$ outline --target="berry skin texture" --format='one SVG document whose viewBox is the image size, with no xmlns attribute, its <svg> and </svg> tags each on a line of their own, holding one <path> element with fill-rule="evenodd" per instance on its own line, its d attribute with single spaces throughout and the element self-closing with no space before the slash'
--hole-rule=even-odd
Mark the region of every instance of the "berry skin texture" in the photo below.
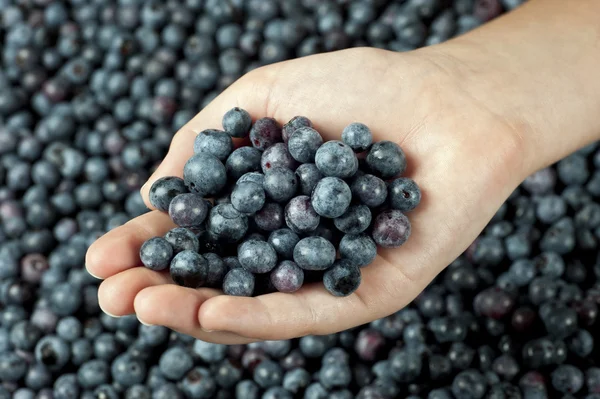
<svg viewBox="0 0 600 399">
<path fill-rule="evenodd" d="M 208 207 L 206 202 L 203 197 L 197 194 L 189 193 L 183 193 L 185 194 L 180 194 L 173 198 L 169 206 L 169 215 L 174 223 L 181 227 L 197 227 L 202 225 L 208 213 Z"/>
<path fill-rule="evenodd" d="M 249 297 L 253 295 L 255 284 L 255 279 L 254 274 L 242 268 L 237 268 L 229 271 L 226 275 L 223 282 L 223 291 L 226 295 L 239 296 L 244 296 Z"/>
<path fill-rule="evenodd" d="M 250 172 L 258 172 L 262 169 L 260 165 L 262 152 L 254 147 L 246 146 L 235 149 L 228 158 L 225 164 L 228 176 L 233 179 L 238 179 L 243 175 Z"/>
<path fill-rule="evenodd" d="M 404 177 L 395 179 L 391 182 L 388 188 L 388 195 L 391 208 L 405 212 L 415 209 L 419 204 L 421 200 L 421 192 L 419 187 L 412 179 Z"/>
<path fill-rule="evenodd" d="M 315 236 L 313 237 L 307 237 L 300 240 L 294 249 L 293 258 L 296 264 L 305 270 L 325 270 L 332 266 L 334 263 L 336 255 L 336 250 L 332 243 L 322 237 Z"/>
<path fill-rule="evenodd" d="M 281 228 L 284 222 L 284 210 L 280 204 L 271 202 L 266 204 L 261 210 L 254 215 L 254 221 L 258 228 L 265 231 L 270 232 Z"/>
<path fill-rule="evenodd" d="M 381 141 L 374 144 L 369 151 L 366 160 L 367 165 L 374 174 L 384 179 L 389 179 L 397 176 L 405 171 L 407 164 L 405 154 L 398 144 L 390 141 Z"/>
<path fill-rule="evenodd" d="M 327 218 L 335 218 L 344 214 L 348 208 L 352 199 L 352 193 L 346 182 L 337 177 L 325 177 L 319 181 L 312 193 L 311 198 L 313 207 L 318 214 Z"/>
<path fill-rule="evenodd" d="M 294 248 L 300 239 L 298 235 L 290 229 L 284 228 L 273 231 L 268 238 L 268 242 L 272 245 L 275 250 L 277 254 L 279 259 L 293 259 L 293 252 Z"/>
<path fill-rule="evenodd" d="M 204 285 L 206 282 L 208 274 L 208 263 L 204 257 L 196 252 L 187 250 L 179 253 L 172 259 L 170 266 L 170 273 L 173 280 L 178 285 L 191 288 L 198 288 Z"/>
<path fill-rule="evenodd" d="M 261 151 L 265 150 L 272 145 L 278 142 L 282 141 L 282 136 L 281 128 L 275 119 L 271 118 L 261 118 L 255 122 L 250 131 L 250 140 L 253 147 Z"/>
<path fill-rule="evenodd" d="M 260 387 L 264 388 L 268 388 L 278 386 L 281 384 L 283 377 L 283 371 L 280 366 L 276 363 L 270 360 L 264 360 L 255 367 L 253 375 L 254 380 Z"/>
<path fill-rule="evenodd" d="M 173 249 L 173 253 L 176 254 L 184 250 L 199 251 L 199 242 L 197 237 L 190 229 L 178 227 L 173 229 L 166 233 L 164 237 L 167 242 L 171 245 Z"/>
<path fill-rule="evenodd" d="M 339 217 L 334 219 L 334 224 L 337 229 L 347 234 L 359 234 L 366 230 L 371 223 L 372 218 L 370 209 L 364 205 L 358 205 L 354 206 L 350 206 L 346 212 Z"/>
<path fill-rule="evenodd" d="M 297 166 L 297 163 L 288 151 L 288 147 L 283 143 L 276 143 L 268 148 L 262 153 L 261 162 L 261 168 L 264 174 L 271 169 L 276 167 L 280 167 L 292 170 L 295 170 Z"/>
<path fill-rule="evenodd" d="M 212 129 L 208 129 L 198 133 L 194 142 L 194 153 L 208 153 L 216 157 L 221 161 L 225 161 L 233 150 L 233 143 L 230 135 L 223 131 Z"/>
<path fill-rule="evenodd" d="M 361 123 L 355 122 L 357 123 L 352 123 L 344 128 L 342 135 L 342 140 L 356 152 L 362 152 L 367 150 L 371 146 L 372 142 L 372 133 L 369 128 L 365 125 Z"/>
<path fill-rule="evenodd" d="M 454 378 L 451 389 L 454 396 L 458 398 L 480 399 L 484 397 L 487 387 L 485 377 L 480 372 L 473 369 L 469 369 L 461 372 Z"/>
<path fill-rule="evenodd" d="M 173 248 L 168 241 L 161 237 L 154 237 L 144 242 L 140 250 L 140 258 L 143 264 L 148 268 L 155 271 L 160 271 L 168 268 L 173 257 Z"/>
<path fill-rule="evenodd" d="M 238 259 L 243 268 L 253 273 L 268 273 L 276 266 L 277 260 L 277 255 L 273 247 L 268 242 L 256 240 L 250 240 L 242 243 L 238 250 Z"/>
<path fill-rule="evenodd" d="M 319 226 L 320 221 L 320 217 L 316 212 L 312 206 L 310 197 L 303 195 L 304 196 L 293 197 L 288 203 L 285 208 L 285 220 L 288 227 L 295 233 L 305 233 L 313 231 Z"/>
<path fill-rule="evenodd" d="M 294 196 L 298 188 L 298 184 L 296 176 L 292 170 L 280 167 L 273 167 L 265 173 L 265 177 L 263 187 L 268 197 L 276 202 L 286 202 Z"/>
<path fill-rule="evenodd" d="M 279 292 L 290 293 L 294 292 L 301 288 L 304 281 L 304 274 L 303 270 L 290 260 L 284 260 L 276 266 L 276 268 L 271 271 L 270 279 L 272 284 Z"/>
<path fill-rule="evenodd" d="M 388 195 L 388 189 L 385 182 L 377 176 L 367 174 L 360 176 L 355 178 L 351 185 L 351 190 L 354 197 L 364 204 L 372 208 L 382 205 L 385 201 Z"/>
<path fill-rule="evenodd" d="M 358 289 L 361 281 L 361 273 L 359 268 L 352 262 L 346 259 L 342 259 L 335 262 L 333 266 L 324 273 L 323 280 L 324 286 L 332 295 L 340 297 L 348 296 L 349 295 Z"/>
<path fill-rule="evenodd" d="M 240 212 L 246 214 L 253 214 L 261 209 L 264 205 L 266 197 L 265 192 L 261 185 L 250 181 L 239 183 L 237 183 L 231 194 L 231 203 L 234 208 Z"/>
<path fill-rule="evenodd" d="M 374 260 L 377 255 L 377 246 L 371 237 L 366 234 L 360 234 L 358 235 L 345 235 L 340 242 L 339 247 L 339 251 L 342 258 L 352 261 L 357 266 L 361 267 L 369 265 Z"/>
<path fill-rule="evenodd" d="M 315 163 L 318 169 L 326 176 L 330 176 L 342 178 L 348 178 L 353 176 L 358 170 L 358 160 L 353 150 L 346 144 L 341 141 L 333 140 L 334 141 L 329 141 L 320 146 L 315 155 Z"/>
<path fill-rule="evenodd" d="M 235 107 L 225 113 L 222 120 L 222 124 L 223 128 L 231 137 L 242 138 L 248 136 L 252 123 L 251 117 L 247 111 L 241 108 Z"/>
<path fill-rule="evenodd" d="M 285 124 L 282 129 L 282 138 L 285 144 L 288 142 L 290 136 L 298 129 L 302 127 L 308 127 L 312 128 L 313 126 L 312 122 L 307 118 L 303 116 L 296 116 Z"/>
<path fill-rule="evenodd" d="M 184 167 L 183 173 L 185 184 L 191 192 L 199 194 L 203 196 L 217 194 L 225 185 L 227 181 L 227 174 L 226 169 L 219 159 L 210 154 L 204 153 L 200 153 L 192 156 L 186 163 Z"/>
<path fill-rule="evenodd" d="M 558 391 L 564 394 L 575 394 L 582 389 L 584 382 L 584 375 L 579 369 L 571 365 L 560 365 L 551 373 L 551 379 L 553 387 Z"/>
<path fill-rule="evenodd" d="M 210 237 L 214 239 L 232 243 L 237 242 L 244 237 L 248 229 L 248 222 L 247 217 L 235 209 L 232 204 L 224 203 L 225 204 L 220 204 L 211 209 L 207 223 L 207 230 Z"/>
<path fill-rule="evenodd" d="M 170 203 L 177 195 L 188 192 L 186 186 L 181 178 L 175 177 L 162 177 L 154 182 L 151 187 L 149 193 L 149 199 L 151 204 L 157 209 L 164 212 L 168 211 Z"/>
<path fill-rule="evenodd" d="M 411 224 L 407 217 L 401 212 L 397 210 L 388 210 L 380 213 L 374 220 L 372 236 L 375 242 L 380 246 L 386 248 L 395 248 L 404 244 L 411 234 Z"/>
<path fill-rule="evenodd" d="M 317 184 L 324 176 L 319 170 L 314 163 L 304 163 L 297 168 L 295 172 L 299 183 L 299 190 L 302 195 L 310 196 Z"/>
<path fill-rule="evenodd" d="M 290 154 L 297 161 L 303 163 L 309 163 L 314 162 L 317 151 L 323 144 L 323 139 L 319 133 L 311 127 L 300 127 L 293 132 L 289 137 L 287 143 Z"/>
</svg>

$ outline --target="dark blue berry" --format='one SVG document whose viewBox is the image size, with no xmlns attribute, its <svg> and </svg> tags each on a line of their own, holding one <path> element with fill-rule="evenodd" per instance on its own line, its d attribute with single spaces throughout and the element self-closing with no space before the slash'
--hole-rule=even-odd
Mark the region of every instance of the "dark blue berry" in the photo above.
<svg viewBox="0 0 600 399">
<path fill-rule="evenodd" d="M 268 170 L 265 174 L 263 186 L 264 190 L 269 198 L 276 202 L 285 202 L 292 198 L 296 192 L 298 187 L 296 176 L 292 170 L 281 167 L 275 167 Z"/>
<path fill-rule="evenodd" d="M 206 202 L 201 195 L 190 193 L 185 193 L 175 196 L 171 201 L 168 209 L 169 215 L 174 223 L 182 227 L 198 227 L 202 225 L 208 213 L 208 207 Z"/>
<path fill-rule="evenodd" d="M 235 209 L 232 204 L 219 204 L 210 210 L 210 212 L 207 223 L 207 230 L 213 239 L 229 242 L 237 242 L 245 235 L 248 229 L 248 221 L 246 216 Z"/>
<path fill-rule="evenodd" d="M 384 181 L 373 175 L 365 174 L 355 178 L 351 185 L 352 195 L 362 203 L 372 208 L 382 205 L 385 201 L 388 195 L 388 189 Z"/>
<path fill-rule="evenodd" d="M 324 217 L 331 218 L 335 218 L 340 216 L 345 213 L 349 206 L 352 198 L 352 194 L 349 187 L 344 181 L 337 177 L 326 177 L 321 179 L 313 191 L 311 198 L 313 207 L 318 214 Z"/>
<path fill-rule="evenodd" d="M 171 230 L 165 234 L 164 239 L 172 246 L 174 255 L 178 253 L 185 250 L 198 251 L 199 245 L 198 237 L 189 229 L 179 227 L 181 228 L 175 228 Z"/>
<path fill-rule="evenodd" d="M 294 249 L 293 255 L 294 261 L 297 265 L 306 270 L 325 270 L 332 266 L 335 260 L 336 254 L 335 247 L 326 238 L 315 236 L 304 238 L 298 242 Z"/>
<path fill-rule="evenodd" d="M 293 231 L 284 227 L 283 229 L 276 230 L 271 233 L 268 238 L 268 242 L 272 245 L 280 259 L 293 259 L 293 251 L 296 245 L 300 239 L 298 235 Z"/>
<path fill-rule="evenodd" d="M 421 198 L 421 192 L 418 186 L 411 178 L 402 177 L 392 181 L 388 188 L 388 195 L 390 202 L 390 206 L 394 209 L 396 209 L 404 212 L 414 210 L 420 202 Z"/>
<path fill-rule="evenodd" d="M 389 141 L 381 141 L 374 144 L 369 151 L 366 160 L 367 165 L 374 174 L 384 179 L 392 178 L 404 172 L 407 164 L 405 155 L 401 148 L 396 143 Z"/>
<path fill-rule="evenodd" d="M 208 263 L 204 257 L 196 252 L 188 250 L 184 250 L 175 255 L 170 264 L 170 274 L 174 282 L 179 285 L 191 288 L 197 288 L 203 286 L 206 282 L 208 274 Z"/>
<path fill-rule="evenodd" d="M 145 241 L 140 250 L 140 259 L 145 266 L 152 270 L 159 271 L 168 268 L 173 256 L 173 248 L 168 241 L 161 237 L 155 237 Z"/>
<path fill-rule="evenodd" d="M 275 119 L 271 118 L 261 118 L 256 121 L 252 127 L 249 134 L 252 146 L 260 150 L 265 150 L 272 145 L 282 140 L 281 135 L 281 128 Z"/>
<path fill-rule="evenodd" d="M 323 282 L 326 289 L 334 296 L 347 296 L 354 292 L 359 287 L 361 280 L 361 273 L 359 268 L 352 262 L 346 259 L 342 259 L 335 262 L 331 268 L 326 271 L 323 277 Z"/>
<path fill-rule="evenodd" d="M 233 137 L 240 138 L 246 137 L 249 133 L 252 123 L 251 117 L 248 112 L 238 107 L 235 107 L 225 113 L 223 117 L 222 124 L 223 128 L 227 133 Z"/>
<path fill-rule="evenodd" d="M 234 208 L 240 212 L 246 214 L 253 214 L 260 210 L 264 205 L 266 196 L 265 195 L 265 191 L 260 184 L 250 181 L 238 182 L 231 193 L 231 203 Z"/>
<path fill-rule="evenodd" d="M 226 132 L 213 129 L 209 129 L 199 132 L 194 141 L 194 151 L 196 154 L 201 153 L 207 153 L 213 155 L 221 161 L 225 161 L 233 150 L 233 143 L 230 135 Z"/>
<path fill-rule="evenodd" d="M 184 167 L 183 173 L 185 184 L 190 191 L 202 195 L 213 195 L 218 193 L 225 185 L 227 181 L 227 172 L 225 167 L 219 159 L 210 154 L 204 153 L 200 153 L 192 156 L 186 163 Z"/>
<path fill-rule="evenodd" d="M 302 195 L 310 196 L 317 184 L 323 177 L 323 175 L 316 166 L 315 164 L 311 163 L 304 163 L 297 168 L 295 172 L 297 178 L 299 183 L 299 189 Z"/>
<path fill-rule="evenodd" d="M 372 134 L 369 128 L 365 125 L 361 123 L 355 122 L 345 127 L 342 133 L 342 140 L 356 152 L 362 152 L 368 150 L 372 143 Z"/>
<path fill-rule="evenodd" d="M 152 205 L 159 210 L 166 212 L 168 211 L 170 203 L 177 195 L 188 192 L 186 186 L 181 178 L 175 177 L 162 177 L 154 182 L 151 187 L 149 193 L 149 200 Z"/>
<path fill-rule="evenodd" d="M 311 127 L 305 126 L 301 126 L 293 131 L 288 137 L 287 142 L 289 152 L 296 161 L 303 163 L 309 163 L 314 162 L 317 151 L 323 144 L 323 139 L 319 133 Z"/>
<path fill-rule="evenodd" d="M 277 255 L 274 248 L 268 242 L 256 240 L 248 240 L 241 244 L 238 250 L 238 259 L 243 268 L 253 273 L 266 273 L 271 271 L 276 265 L 277 259 Z"/>
<path fill-rule="evenodd" d="M 252 273 L 242 268 L 237 268 L 229 271 L 225 276 L 223 283 L 223 291 L 226 295 L 239 296 L 252 296 L 255 288 L 255 278 Z"/>
</svg>

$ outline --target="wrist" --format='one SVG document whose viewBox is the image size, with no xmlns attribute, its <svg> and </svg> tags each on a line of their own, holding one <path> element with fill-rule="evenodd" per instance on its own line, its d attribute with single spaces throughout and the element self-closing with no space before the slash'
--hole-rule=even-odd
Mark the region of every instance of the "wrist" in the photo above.
<svg viewBox="0 0 600 399">
<path fill-rule="evenodd" d="M 600 108 L 600 82 L 595 76 L 600 57 L 600 26 L 590 21 L 600 12 L 600 3 L 584 0 L 572 7 L 556 0 L 534 1 L 478 30 L 431 49 L 446 59 L 445 65 L 450 65 L 453 73 L 462 83 L 463 88 L 478 102 L 504 122 L 521 138 L 524 175 L 554 162 L 598 138 L 600 123 L 597 113 Z"/>
</svg>

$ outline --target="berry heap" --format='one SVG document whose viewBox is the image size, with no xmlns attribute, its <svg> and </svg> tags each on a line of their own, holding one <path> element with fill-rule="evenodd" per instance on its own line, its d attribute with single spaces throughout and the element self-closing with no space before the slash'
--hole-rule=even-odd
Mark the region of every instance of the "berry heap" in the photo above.
<svg viewBox="0 0 600 399">
<path fill-rule="evenodd" d="M 158 271 L 169 269 L 174 283 L 193 288 L 204 286 L 223 288 L 224 294 L 242 296 L 274 291 L 295 292 L 308 280 L 322 280 L 326 289 L 335 296 L 348 296 L 357 289 L 361 280 L 360 268 L 369 265 L 377 256 L 377 246 L 392 248 L 400 247 L 410 237 L 411 225 L 404 213 L 416 208 L 421 198 L 420 188 L 411 178 L 399 177 L 406 169 L 407 163 L 403 150 L 391 141 L 374 142 L 370 129 L 362 123 L 352 123 L 342 131 L 342 140 L 325 141 L 307 117 L 297 116 L 282 127 L 272 118 L 259 119 L 253 123 L 247 111 L 236 107 L 225 113 L 222 123 L 224 130 L 209 129 L 198 133 L 194 143 L 194 154 L 183 167 L 183 178 L 163 177 L 154 182 L 149 193 L 150 202 L 157 209 L 168 213 L 177 227 L 164 236 L 148 239 L 140 249 L 140 258 L 146 267 Z M 234 148 L 233 139 L 249 139 L 251 145 Z"/>
</svg>

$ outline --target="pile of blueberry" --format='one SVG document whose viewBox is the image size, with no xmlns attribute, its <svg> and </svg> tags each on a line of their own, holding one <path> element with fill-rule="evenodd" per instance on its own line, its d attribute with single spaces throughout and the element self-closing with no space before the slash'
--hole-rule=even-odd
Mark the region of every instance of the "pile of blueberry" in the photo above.
<svg viewBox="0 0 600 399">
<path fill-rule="evenodd" d="M 85 251 L 98 236 L 147 211 L 138 190 L 167 151 L 173 133 L 244 72 L 276 61 L 348 47 L 367 46 L 402 51 L 442 41 L 473 28 L 518 5 L 522 0 L 51 0 L 0 0 L 0 398 L 34 399 L 188 399 L 203 398 L 409 399 L 600 398 L 600 357 L 598 309 L 600 302 L 600 148 L 596 143 L 531 176 L 514 192 L 470 249 L 449 265 L 412 304 L 392 315 L 338 334 L 229 346 L 207 343 L 159 326 L 143 326 L 132 316 L 115 318 L 102 313 L 97 303 L 98 281 L 84 271 Z M 199 250 L 210 266 L 209 252 L 220 253 L 221 249 L 199 246 Z M 255 294 L 269 288 L 269 282 L 256 278 Z M 218 256 L 229 269 L 237 266 L 228 256 Z M 328 218 L 321 218 L 332 232 L 338 228 Z M 216 198 L 214 203 L 233 203 L 232 199 Z M 186 241 L 175 233 L 168 242 Z M 305 281 L 312 279 L 314 271 L 305 271 Z"/>
<path fill-rule="evenodd" d="M 347 296 L 357 289 L 361 280 L 360 268 L 369 265 L 376 257 L 377 247 L 398 248 L 410 237 L 411 225 L 404 213 L 417 207 L 421 198 L 420 189 L 411 178 L 397 176 L 406 170 L 406 158 L 399 145 L 390 141 L 373 142 L 372 132 L 362 123 L 352 123 L 342 131 L 342 140 L 325 141 L 307 117 L 297 116 L 282 127 L 272 118 L 257 119 L 254 124 L 246 110 L 235 107 L 223 116 L 223 130 L 206 129 L 196 136 L 193 155 L 184 166 L 183 177 L 163 177 L 154 182 L 149 193 L 150 202 L 159 210 L 167 212 L 177 227 L 162 237 L 149 238 L 140 248 L 140 258 L 146 267 L 158 271 L 169 269 L 175 283 L 188 287 L 216 286 L 228 295 L 249 296 L 254 295 L 257 277 L 267 282 L 261 291 L 295 292 L 302 287 L 306 272 L 312 273 L 311 279 L 322 278 L 325 288 L 335 296 Z M 249 138 L 251 145 L 234 148 L 233 139 Z"/>
</svg>

